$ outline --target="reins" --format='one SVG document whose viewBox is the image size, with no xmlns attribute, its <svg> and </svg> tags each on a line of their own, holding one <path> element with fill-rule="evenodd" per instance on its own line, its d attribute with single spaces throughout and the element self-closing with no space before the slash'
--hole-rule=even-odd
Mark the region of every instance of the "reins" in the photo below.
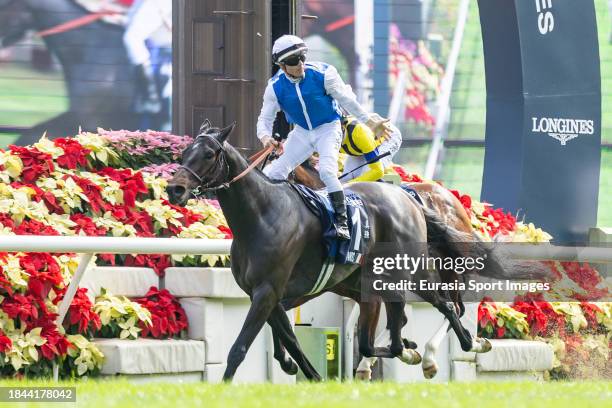
<svg viewBox="0 0 612 408">
<path fill-rule="evenodd" d="M 227 188 L 232 184 L 236 182 L 248 174 L 252 170 L 259 165 L 262 161 L 266 160 L 275 147 L 271 145 L 259 151 L 248 158 L 249 164 L 246 169 L 234 177 L 229 181 L 213 187 L 208 187 L 209 184 L 215 181 L 214 179 L 207 183 L 194 171 L 188 167 L 183 165 L 179 166 L 187 171 L 198 180 L 199 184 L 197 189 L 198 193 L 193 195 L 197 197 L 203 192 L 208 191 L 214 191 Z M 225 162 L 226 172 L 229 173 L 229 166 L 225 158 L 225 150 L 220 142 L 213 137 L 211 138 L 220 146 L 220 161 Z M 219 167 L 218 163 L 217 167 Z"/>
</svg>

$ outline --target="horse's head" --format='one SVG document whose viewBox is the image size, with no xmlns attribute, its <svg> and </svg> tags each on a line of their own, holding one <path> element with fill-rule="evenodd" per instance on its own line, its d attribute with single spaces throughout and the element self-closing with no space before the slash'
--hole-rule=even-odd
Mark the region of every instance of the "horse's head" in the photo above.
<svg viewBox="0 0 612 408">
<path fill-rule="evenodd" d="M 34 28 L 33 16 L 26 1 L 20 0 L 0 0 L 0 48 L 8 47 L 22 39 L 27 31 Z"/>
<path fill-rule="evenodd" d="M 213 188 L 229 181 L 229 168 L 224 147 L 224 143 L 236 124 L 235 122 L 225 128 L 213 127 L 207 119 L 200 128 L 199 133 L 194 142 L 183 151 L 181 161 L 181 166 L 168 183 L 167 192 L 171 203 L 180 205 L 184 205 L 191 196 L 191 191 L 198 187 Z"/>
</svg>

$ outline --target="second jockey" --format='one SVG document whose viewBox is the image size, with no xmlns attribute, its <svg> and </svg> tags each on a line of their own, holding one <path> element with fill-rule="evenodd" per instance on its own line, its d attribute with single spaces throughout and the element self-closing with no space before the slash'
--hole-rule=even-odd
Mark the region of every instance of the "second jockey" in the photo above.
<svg viewBox="0 0 612 408">
<path fill-rule="evenodd" d="M 257 136 L 265 146 L 274 145 L 282 155 L 263 170 L 271 179 L 286 179 L 291 171 L 317 151 L 319 155 L 319 168 L 320 176 L 327 189 L 335 213 L 337 237 L 342 240 L 350 240 L 344 192 L 338 177 L 338 156 L 343 133 L 340 121 L 341 115 L 338 104 L 359 121 L 375 129 L 384 125 L 383 120 L 379 123 L 369 118 L 368 114 L 357 101 L 350 87 L 346 85 L 334 67 L 320 62 L 306 62 L 307 46 L 301 38 L 291 35 L 284 35 L 276 40 L 273 46 L 273 62 L 280 67 L 279 72 L 270 79 L 264 92 L 263 103 L 257 124 Z M 281 109 L 284 113 L 287 121 L 295 126 L 289 135 L 283 146 L 272 138 L 272 128 L 277 113 Z"/>
</svg>

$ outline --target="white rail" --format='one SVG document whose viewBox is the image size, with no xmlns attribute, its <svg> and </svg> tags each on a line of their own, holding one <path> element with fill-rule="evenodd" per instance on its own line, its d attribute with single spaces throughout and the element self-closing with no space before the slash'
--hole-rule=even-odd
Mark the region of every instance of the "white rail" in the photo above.
<svg viewBox="0 0 612 408">
<path fill-rule="evenodd" d="M 463 39 L 464 32 L 470 4 L 470 0 L 462 0 L 459 9 L 455 31 L 451 51 L 448 58 L 443 79 L 441 85 L 441 91 L 437 101 L 437 111 L 432 143 L 426 165 L 424 175 L 426 179 L 434 179 L 440 153 L 443 146 L 443 140 L 446 135 L 448 127 L 448 119 L 450 111 L 450 98 L 452 90 L 456 67 Z"/>
</svg>

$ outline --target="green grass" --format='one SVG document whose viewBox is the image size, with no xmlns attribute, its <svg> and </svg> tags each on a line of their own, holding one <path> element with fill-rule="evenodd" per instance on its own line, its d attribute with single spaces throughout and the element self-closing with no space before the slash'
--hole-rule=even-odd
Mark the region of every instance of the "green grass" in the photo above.
<svg viewBox="0 0 612 408">
<path fill-rule="evenodd" d="M 24 126 L 29 127 L 54 117 L 67 110 L 68 104 L 61 72 L 44 73 L 31 69 L 27 66 L 7 63 L 0 65 L 0 125 L 7 126 Z M 4 148 L 15 140 L 17 135 L 7 134 L 0 134 L 0 148 Z"/>
<path fill-rule="evenodd" d="M 286 385 L 212 385 L 204 383 L 180 384 L 132 384 L 120 381 L 88 381 L 76 383 L 77 406 L 106 408 L 131 406 L 148 408 L 155 407 L 258 407 L 274 408 L 291 407 L 343 407 L 350 408 L 387 406 L 392 407 L 439 407 L 443 408 L 488 406 L 497 408 L 588 407 L 604 408 L 612 406 L 612 382 L 595 382 L 509 383 L 491 382 L 439 384 L 425 383 L 400 384 L 394 383 L 334 383 Z M 55 404 L 30 404 L 20 403 L 13 406 L 50 406 Z M 53 383 L 39 383 L 27 382 L 28 385 L 53 386 Z M 21 382 L 2 383 L 2 385 L 25 386 Z M 64 407 L 68 404 L 57 404 Z"/>
</svg>

